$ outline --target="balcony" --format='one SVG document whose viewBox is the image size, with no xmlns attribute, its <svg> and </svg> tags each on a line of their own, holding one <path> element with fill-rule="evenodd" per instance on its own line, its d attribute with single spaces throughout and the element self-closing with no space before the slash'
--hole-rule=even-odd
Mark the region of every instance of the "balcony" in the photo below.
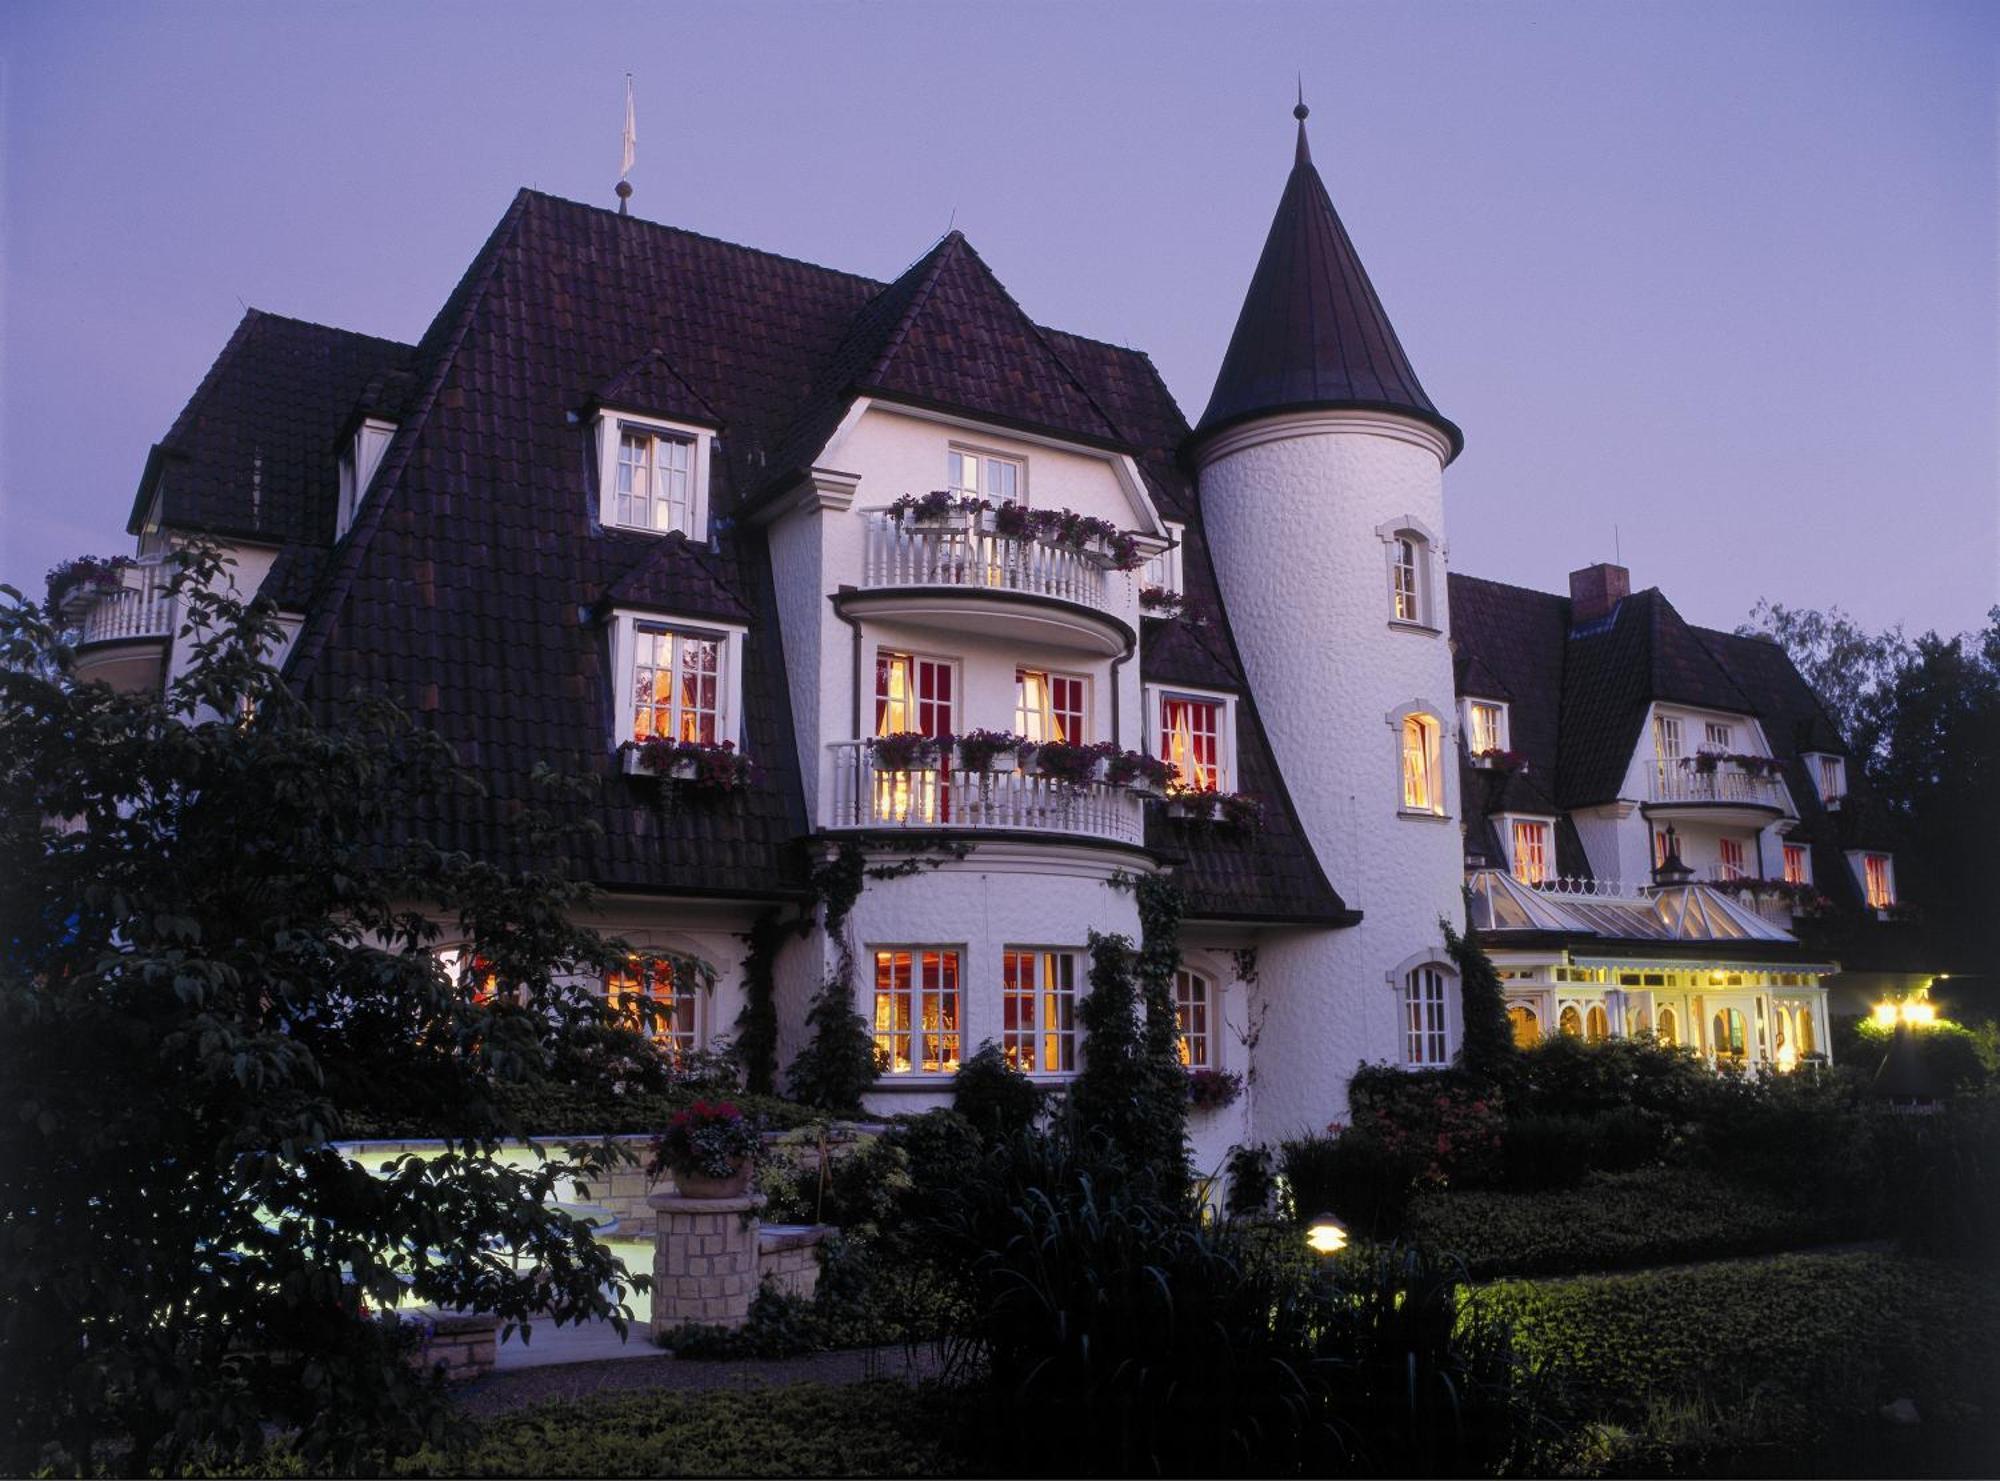
<svg viewBox="0 0 2000 1481">
<path fill-rule="evenodd" d="M 175 571 L 163 557 L 151 556 L 120 569 L 117 582 L 76 587 L 63 602 L 63 613 L 73 626 L 77 651 L 73 669 L 78 680 L 97 680 L 127 692 L 158 686 L 161 679 L 160 661 L 173 627 L 173 602 L 168 589 Z"/>
<path fill-rule="evenodd" d="M 1692 816 L 1713 822 L 1733 822 L 1757 826 L 1790 812 L 1789 799 L 1782 780 L 1774 775 L 1753 773 L 1728 762 L 1706 771 L 1676 763 L 1656 767 L 1649 778 L 1647 807 L 1684 810 Z"/>
<path fill-rule="evenodd" d="M 830 827 L 837 829 L 883 829 L 1031 833 L 1135 846 L 1144 844 L 1144 804 L 1141 795 L 1125 787 L 1096 781 L 1077 788 L 1023 771 L 985 772 L 942 767 L 879 771 L 865 741 L 832 742 L 833 782 Z"/>
<path fill-rule="evenodd" d="M 860 589 L 843 594 L 845 609 L 920 623 L 929 627 L 1006 637 L 1112 657 L 1127 651 L 1135 633 L 1125 610 L 1132 600 L 1130 576 L 1087 554 L 1032 536 L 1002 536 L 991 529 L 991 515 L 955 515 L 936 523 L 900 521 L 884 510 L 867 513 Z"/>
</svg>

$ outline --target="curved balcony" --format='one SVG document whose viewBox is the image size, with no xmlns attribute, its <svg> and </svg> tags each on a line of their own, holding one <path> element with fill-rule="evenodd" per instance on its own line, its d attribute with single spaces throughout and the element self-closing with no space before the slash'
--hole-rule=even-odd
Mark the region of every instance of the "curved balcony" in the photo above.
<svg viewBox="0 0 2000 1481">
<path fill-rule="evenodd" d="M 1125 787 L 1099 782 L 1076 788 L 1025 772 L 979 772 L 948 766 L 894 771 L 877 769 L 867 744 L 859 740 L 830 743 L 833 775 L 829 826 L 836 829 L 892 829 L 1053 834 L 1140 847 L 1144 841 L 1143 798 Z"/>
<path fill-rule="evenodd" d="M 1725 763 L 1708 772 L 1676 765 L 1656 767 L 1650 777 L 1645 810 L 1681 812 L 1696 820 L 1759 826 L 1790 812 L 1788 793 L 1779 777 L 1751 773 Z"/>
<path fill-rule="evenodd" d="M 1038 538 L 1001 536 L 992 530 L 990 516 L 957 515 L 938 523 L 900 522 L 883 510 L 866 514 L 861 586 L 842 595 L 844 609 L 907 620 L 935 628 L 1004 637 L 1113 657 L 1126 652 L 1135 633 L 1124 611 L 1132 600 L 1129 576 L 1074 550 Z"/>
<path fill-rule="evenodd" d="M 173 627 L 173 603 L 168 589 L 174 573 L 163 558 L 155 556 L 122 568 L 119 584 L 79 588 L 64 604 L 65 614 L 76 626 L 75 676 L 80 680 L 98 680 L 126 692 L 157 686 L 161 680 L 161 661 Z"/>
</svg>

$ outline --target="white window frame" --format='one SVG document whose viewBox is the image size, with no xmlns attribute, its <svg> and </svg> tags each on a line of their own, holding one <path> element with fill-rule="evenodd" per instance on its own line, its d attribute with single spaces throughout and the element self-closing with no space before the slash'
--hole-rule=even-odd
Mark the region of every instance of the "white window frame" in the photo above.
<svg viewBox="0 0 2000 1481">
<path fill-rule="evenodd" d="M 615 676 L 612 739 L 615 748 L 633 739 L 637 642 L 640 627 L 657 628 L 700 640 L 719 642 L 717 743 L 727 740 L 744 750 L 741 707 L 743 650 L 747 642 L 747 627 L 644 611 L 620 609 L 612 613 L 611 636 L 613 671 Z"/>
<path fill-rule="evenodd" d="M 335 539 L 340 539 L 350 527 L 367 493 L 373 477 L 397 429 L 396 423 L 376 418 L 365 418 L 357 428 L 339 459 Z"/>
<path fill-rule="evenodd" d="M 1081 717 L 1078 723 L 1079 734 L 1064 742 L 1071 744 L 1088 743 L 1096 733 L 1093 688 L 1090 674 L 1068 670 L 1064 670 L 1041 664 L 1015 663 L 1015 700 L 1012 721 L 1014 731 L 1039 742 L 1047 738 L 1035 736 L 1023 722 L 1024 715 L 1021 700 L 1022 675 L 1028 673 L 1040 674 L 1049 684 L 1047 695 L 1051 700 L 1049 714 L 1053 714 L 1053 680 L 1060 679 L 1076 683 L 1081 687 Z"/>
<path fill-rule="evenodd" d="M 1438 707 L 1416 699 L 1385 716 L 1390 730 L 1393 763 L 1392 784 L 1397 815 L 1401 818 L 1443 820 L 1452 817 L 1451 776 L 1456 767 L 1445 765 L 1449 738 L 1443 713 Z M 1427 809 L 1408 806 L 1404 786 L 1404 733 L 1406 722 L 1413 718 L 1427 721 L 1435 730 L 1435 742 L 1426 758 L 1433 804 Z"/>
<path fill-rule="evenodd" d="M 1813 884 L 1812 854 L 1809 846 L 1802 843 L 1781 842 L 1781 852 L 1780 857 L 1781 877 L 1787 881 L 1808 886 Z M 1789 858 L 1793 850 L 1797 851 L 1803 864 L 1798 881 L 1791 881 L 1789 877 Z"/>
<path fill-rule="evenodd" d="M 685 1064 L 687 1056 L 705 1049 L 709 1016 L 704 1010 L 704 993 L 699 982 L 681 983 L 674 959 L 640 951 L 603 973 L 600 990 L 609 1007 L 621 1009 L 621 999 L 642 998 L 666 1009 L 664 1013 L 633 1014 L 629 1024 L 663 1050 L 677 1066 Z M 684 1035 L 674 1026 L 678 1007 L 684 999 L 689 1007 L 689 1027 Z M 613 984 L 619 974 L 631 975 L 636 985 L 631 989 L 620 989 Z M 664 999 L 656 990 L 663 968 L 670 992 Z"/>
<path fill-rule="evenodd" d="M 1509 874 L 1519 883 L 1536 883 L 1523 879 L 1518 870 L 1515 830 L 1517 825 L 1542 829 L 1543 870 L 1541 882 L 1553 881 L 1557 877 L 1556 858 L 1555 819 L 1548 816 L 1504 813 L 1497 816 Z"/>
<path fill-rule="evenodd" d="M 1408 1070 L 1426 1070 L 1450 1066 L 1459 1046 L 1459 1019 L 1456 1001 L 1458 974 L 1447 953 L 1435 948 L 1411 956 L 1384 974 L 1397 999 L 1400 1045 L 1398 1060 Z M 1418 1005 L 1412 994 L 1434 982 L 1438 989 L 1435 1020 L 1427 1010 L 1420 1019 L 1413 1011 Z M 1423 1003 L 1428 1010 L 1428 996 Z"/>
<path fill-rule="evenodd" d="M 907 953 L 912 957 L 909 996 L 912 1008 L 910 1068 L 898 1070 L 892 1066 L 880 1072 L 877 1082 L 950 1081 L 966 1057 L 968 985 L 967 968 L 968 952 L 964 943 L 883 942 L 869 944 L 864 950 L 869 972 L 867 1021 L 872 1044 L 886 1033 L 892 1040 L 897 1031 L 893 1026 L 886 1031 L 879 1027 L 879 956 L 884 953 Z M 944 1028 L 942 1010 L 937 1034 L 941 1050 L 947 1034 L 956 1041 L 952 1068 L 925 1069 L 921 1052 L 926 1034 L 922 1013 L 926 989 L 922 980 L 922 956 L 928 952 L 951 957 L 955 962 L 951 994 L 954 999 L 955 1027 L 948 1031 Z M 945 989 L 941 979 L 938 991 L 941 1005 Z"/>
<path fill-rule="evenodd" d="M 1026 508 L 1029 503 L 1029 460 L 1023 454 L 1004 452 L 968 443 L 948 442 L 945 466 L 945 487 L 958 495 L 973 495 L 996 503 L 1011 502 Z M 992 490 L 991 465 L 997 462 L 1015 468 L 1015 493 L 1010 501 Z M 953 478 L 953 459 L 977 460 L 976 484 L 967 485 Z"/>
<path fill-rule="evenodd" d="M 1511 721 L 1509 705 L 1501 700 L 1467 696 L 1463 701 L 1461 721 L 1469 755 L 1476 755 L 1488 748 L 1480 745 L 1476 712 L 1482 708 L 1494 711 L 1493 748 L 1511 750 Z"/>
<path fill-rule="evenodd" d="M 1081 1070 L 1085 1036 L 1079 1010 L 1088 988 L 1089 955 L 1086 949 L 1070 946 L 1007 944 L 1002 947 L 999 991 L 1001 1006 L 1000 1042 L 1004 1053 L 1020 1050 L 1017 1041 L 1025 1034 L 1034 1063 L 1022 1071 L 1039 1081 L 1068 1081 Z M 1009 955 L 1032 960 L 1035 981 L 1031 989 L 1034 1024 L 1028 1029 L 1007 1029 L 1004 1017 L 1008 992 L 1004 968 Z M 1049 1037 L 1067 1040 L 1070 1067 L 1049 1069 L 1043 1063 Z M 1046 1027 L 1044 1020 L 1048 1003 L 1061 1003 L 1066 997 L 1071 1021 L 1067 1029 Z M 1060 958 L 1069 961 L 1069 986 L 1066 991 L 1050 982 L 1048 968 Z"/>
<path fill-rule="evenodd" d="M 1879 912 L 1895 907 L 1900 901 L 1893 854 L 1884 850 L 1855 850 L 1849 852 L 1848 856 L 1855 879 L 1860 889 L 1865 907 Z M 1881 859 L 1888 892 L 1887 899 L 1879 902 L 1869 899 L 1868 864 L 1871 859 Z"/>
<path fill-rule="evenodd" d="M 1812 752 L 1803 757 L 1808 766 L 1810 779 L 1818 799 L 1823 807 L 1834 807 L 1846 796 L 1847 779 L 1845 758 L 1834 754 Z M 1828 775 L 1830 770 L 1834 784 L 1840 789 L 1834 790 L 1829 786 Z"/>
<path fill-rule="evenodd" d="M 1376 534 L 1384 544 L 1387 612 L 1390 628 L 1433 636 L 1441 634 L 1438 565 L 1444 554 L 1439 537 L 1414 514 L 1406 514 L 1376 527 Z M 1399 610 L 1399 572 L 1403 567 L 1400 545 L 1407 540 L 1412 548 L 1411 568 L 1414 579 L 1414 616 L 1404 616 Z"/>
<path fill-rule="evenodd" d="M 1174 996 L 1178 1045 L 1184 1067 L 1191 1070 L 1220 1069 L 1218 1028 L 1219 986 L 1214 975 L 1183 965 L 1175 973 Z M 1204 1013 L 1203 1026 L 1198 1030 L 1194 1027 L 1193 1016 L 1197 1003 Z M 1198 1040 L 1200 1047 L 1199 1056 L 1194 1049 Z M 1183 995 L 1184 984 L 1192 990 Z"/>
<path fill-rule="evenodd" d="M 690 528 L 681 532 L 690 540 L 702 544 L 708 540 L 710 468 L 714 430 L 705 427 L 603 408 L 598 414 L 596 430 L 598 462 L 598 516 L 602 526 L 655 535 L 671 533 L 654 527 L 623 524 L 617 519 L 617 476 L 621 438 L 627 432 L 654 438 L 690 443 Z"/>
<path fill-rule="evenodd" d="M 1145 752 L 1157 759 L 1168 759 L 1161 754 L 1162 703 L 1168 698 L 1219 704 L 1217 748 L 1222 785 L 1216 789 L 1222 793 L 1240 789 L 1237 737 L 1236 696 L 1230 693 L 1177 686 L 1148 685 L 1145 689 Z"/>
<path fill-rule="evenodd" d="M 1717 837 L 1717 873 L 1719 878 L 1725 880 L 1741 880 L 1749 877 L 1749 850 L 1743 839 L 1726 836 Z M 1731 849 L 1735 854 L 1734 863 L 1730 858 Z"/>
<path fill-rule="evenodd" d="M 1734 735 L 1735 727 L 1733 722 L 1708 720 L 1703 720 L 1703 749 L 1727 753 L 1735 750 Z"/>
<path fill-rule="evenodd" d="M 1173 544 L 1149 558 L 1141 569 L 1139 584 L 1142 589 L 1156 587 L 1168 595 L 1179 596 L 1184 595 L 1184 570 L 1183 551 L 1186 527 L 1180 522 L 1163 522 L 1167 537 Z"/>
</svg>

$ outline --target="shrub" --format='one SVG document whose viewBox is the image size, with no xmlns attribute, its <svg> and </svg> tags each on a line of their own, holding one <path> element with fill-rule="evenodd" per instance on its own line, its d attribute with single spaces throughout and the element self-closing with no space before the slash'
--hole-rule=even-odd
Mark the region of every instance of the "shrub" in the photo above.
<svg viewBox="0 0 2000 1481">
<path fill-rule="evenodd" d="M 1461 935 L 1447 922 L 1441 922 L 1448 952 L 1459 972 L 1463 1035 L 1458 1064 L 1469 1073 L 1504 1083 L 1515 1072 L 1519 1055 L 1507 1012 L 1504 991 L 1496 972 L 1474 931 Z"/>
<path fill-rule="evenodd" d="M 1273 1171 L 1271 1149 L 1262 1145 L 1239 1146 L 1231 1147 L 1226 1164 L 1227 1190 L 1224 1206 L 1225 1212 L 1232 1217 L 1265 1214 L 1271 1210 L 1278 1189 Z"/>
<path fill-rule="evenodd" d="M 1915 1042 L 1920 1062 L 1942 1091 L 1953 1093 L 1976 1090 L 1993 1082 L 1997 1070 L 1988 1038 L 1958 1023 L 1943 1020 L 1915 1029 Z M 1871 1079 L 1887 1054 L 1894 1031 L 1867 1017 L 1842 1017 L 1833 1021 L 1833 1054 L 1836 1063 L 1852 1066 Z"/>
<path fill-rule="evenodd" d="M 2000 1093 L 1990 1091 L 1981 1096 L 1956 1098 L 1942 1114 L 1923 1116 L 1886 1115 L 1882 1126 L 1884 1181 L 1894 1225 L 1907 1248 L 1933 1255 L 1988 1262 L 2000 1261 Z"/>
<path fill-rule="evenodd" d="M 1668 1127 L 1657 1115 L 1635 1107 L 1623 1107 L 1588 1115 L 1520 1114 L 1507 1119 L 1503 1136 L 1500 1182 L 1509 1189 L 1529 1190 L 1576 1186 L 1591 1172 L 1621 1172 L 1654 1161 L 1665 1144 Z"/>
<path fill-rule="evenodd" d="M 542 1136 L 656 1134 L 676 1112 L 692 1104 L 697 1094 L 691 1090 L 617 1094 L 605 1085 L 533 1084 L 498 1087 L 495 1097 L 511 1123 L 529 1134 Z M 351 1139 L 423 1139 L 441 1136 L 451 1124 L 446 1111 L 424 1105 L 398 1106 L 377 1101 L 369 1106 L 342 1110 L 341 1135 Z M 784 1129 L 808 1124 L 815 1114 L 808 1108 L 772 1097 L 739 1094 L 732 1097 L 739 1108 L 769 1128 Z"/>
<path fill-rule="evenodd" d="M 1419 1243 L 1460 1254 L 1476 1278 L 1614 1269 L 1789 1249 L 1858 1231 L 1832 1215 L 1798 1206 L 1699 1169 L 1654 1168 L 1613 1175 L 1592 1174 L 1585 1186 L 1534 1193 L 1481 1190 L 1419 1193 L 1412 1201 L 1407 1230 Z"/>
<path fill-rule="evenodd" d="M 862 1095 L 874 1085 L 881 1066 L 870 1028 L 853 1007 L 853 993 L 847 977 L 837 973 L 815 994 L 806 1018 L 812 1037 L 790 1065 L 787 1085 L 793 1097 L 801 1102 L 839 1115 L 859 1114 Z"/>
<path fill-rule="evenodd" d="M 1040 1093 L 1028 1076 L 1013 1066 L 998 1047 L 989 1041 L 961 1064 L 953 1083 L 953 1108 L 988 1140 L 1005 1140 L 1031 1127 L 1040 1111 Z"/>
<path fill-rule="evenodd" d="M 1409 1148 L 1391 1145 L 1373 1134 L 1356 1128 L 1326 1136 L 1310 1136 L 1283 1142 L 1279 1149 L 1279 1162 L 1289 1207 L 1286 1211 L 1295 1221 L 1305 1221 L 1324 1211 L 1333 1213 L 1358 1234 L 1390 1239 L 1401 1231 L 1422 1164 Z"/>
<path fill-rule="evenodd" d="M 1666 1125 L 1700 1121 L 1711 1106 L 1718 1079 L 1693 1051 L 1663 1045 L 1648 1036 L 1609 1039 L 1594 1044 L 1569 1035 L 1550 1035 L 1520 1054 L 1517 1072 L 1509 1087 L 1509 1110 L 1526 1114 L 1587 1115 L 1630 1107 L 1653 1113 Z"/>
<path fill-rule="evenodd" d="M 1502 1142 L 1501 1102 L 1489 1082 L 1457 1069 L 1413 1074 L 1393 1065 L 1361 1065 L 1348 1083 L 1354 1130 L 1370 1135 L 1416 1162 L 1420 1180 L 1437 1185 L 1458 1182 L 1475 1185 L 1492 1182 L 1498 1175 Z"/>
</svg>

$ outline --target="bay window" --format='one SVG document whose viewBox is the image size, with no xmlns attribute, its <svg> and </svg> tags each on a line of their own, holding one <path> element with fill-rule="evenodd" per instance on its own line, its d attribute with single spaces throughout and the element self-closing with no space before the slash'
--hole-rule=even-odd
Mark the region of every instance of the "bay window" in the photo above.
<svg viewBox="0 0 2000 1481">
<path fill-rule="evenodd" d="M 932 947 L 877 948 L 874 953 L 874 1041 L 879 1059 L 886 1061 L 888 1075 L 955 1073 L 960 1057 L 959 953 L 955 949 Z"/>
<path fill-rule="evenodd" d="M 1003 951 L 1002 1050 L 1009 1064 L 1026 1073 L 1040 1075 L 1065 1075 L 1075 1073 L 1078 1036 L 1076 1024 L 1078 957 L 1074 951 L 1012 948 Z"/>
</svg>

